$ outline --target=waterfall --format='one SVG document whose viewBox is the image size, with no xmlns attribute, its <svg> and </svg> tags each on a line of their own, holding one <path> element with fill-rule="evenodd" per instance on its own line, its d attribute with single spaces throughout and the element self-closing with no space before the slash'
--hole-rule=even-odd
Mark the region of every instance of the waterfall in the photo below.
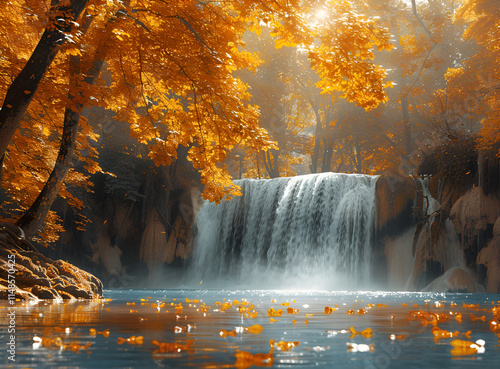
<svg viewBox="0 0 500 369">
<path fill-rule="evenodd" d="M 387 265 L 387 277 L 388 287 L 390 290 L 405 291 L 410 289 L 410 278 L 413 272 L 415 262 L 415 258 L 413 255 L 413 242 L 417 226 L 413 226 L 404 232 L 385 241 L 385 253 Z"/>
<path fill-rule="evenodd" d="M 438 200 L 433 198 L 431 193 L 429 189 L 429 180 L 428 178 L 424 180 L 420 178 L 419 180 L 422 186 L 423 198 L 423 210 L 424 214 L 429 215 L 429 222 L 432 223 L 435 217 L 434 212 L 440 208 L 440 204 Z"/>
<path fill-rule="evenodd" d="M 243 179 L 235 182 L 242 188 L 242 196 L 217 204 L 206 202 L 196 217 L 193 229 L 193 252 L 190 273 L 197 281 L 203 280 L 205 286 L 237 285 L 258 288 L 316 288 L 345 289 L 350 286 L 363 287 L 370 277 L 370 263 L 375 223 L 375 192 L 376 176 L 323 173 L 295 177 L 264 180 Z"/>
</svg>

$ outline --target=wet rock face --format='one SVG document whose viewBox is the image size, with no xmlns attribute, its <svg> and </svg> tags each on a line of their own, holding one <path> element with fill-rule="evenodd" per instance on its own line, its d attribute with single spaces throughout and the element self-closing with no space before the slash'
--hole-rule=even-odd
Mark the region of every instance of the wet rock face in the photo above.
<svg viewBox="0 0 500 369">
<path fill-rule="evenodd" d="M 460 236 L 463 247 L 467 257 L 467 264 L 475 263 L 479 252 L 486 244 L 488 239 L 492 237 L 493 225 L 500 214 L 500 205 L 495 195 L 485 195 L 481 187 L 475 187 L 468 191 L 456 201 L 451 210 L 450 214 L 450 218 L 458 235 Z"/>
<path fill-rule="evenodd" d="M 454 268 L 466 268 L 465 258 L 459 240 L 449 219 L 440 222 L 431 218 L 432 223 L 427 222 L 417 229 L 414 239 L 413 246 L 413 252 L 415 256 L 413 269 L 409 284 L 410 289 L 420 290 L 432 281 L 444 273 Z"/>
<path fill-rule="evenodd" d="M 415 204 L 417 185 L 411 177 L 398 174 L 388 173 L 380 176 L 376 185 L 377 213 L 378 230 L 387 235 L 398 234 L 403 230 L 411 226 L 414 220 L 413 207 L 420 204 Z M 420 197 L 419 202 L 423 201 Z"/>
<path fill-rule="evenodd" d="M 16 297 L 24 299 L 59 299 L 72 299 L 76 298 L 93 299 L 102 297 L 102 282 L 92 275 L 62 260 L 55 261 L 37 252 L 23 237 L 22 233 L 16 232 L 12 225 L 0 223 L 0 299 L 8 299 L 8 293 L 9 279 L 15 281 Z"/>
<path fill-rule="evenodd" d="M 487 292 L 496 293 L 500 293 L 500 217 L 498 217 L 494 225 L 493 232 L 494 236 L 487 246 L 480 251 L 477 260 L 477 265 L 480 266 L 484 274 L 485 284 Z"/>
</svg>

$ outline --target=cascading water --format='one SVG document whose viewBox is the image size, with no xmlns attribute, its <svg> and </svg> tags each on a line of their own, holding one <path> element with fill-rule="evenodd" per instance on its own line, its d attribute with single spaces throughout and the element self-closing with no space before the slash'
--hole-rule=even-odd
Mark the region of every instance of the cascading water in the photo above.
<svg viewBox="0 0 500 369">
<path fill-rule="evenodd" d="M 376 176 L 324 173 L 320 174 L 265 180 L 246 179 L 235 182 L 242 188 L 242 195 L 220 204 L 206 202 L 195 219 L 191 275 L 198 280 L 203 280 L 204 285 L 233 285 L 262 288 L 317 288 L 344 289 L 349 286 L 362 287 L 370 274 L 371 251 L 374 235 L 375 213 L 375 192 Z"/>
</svg>

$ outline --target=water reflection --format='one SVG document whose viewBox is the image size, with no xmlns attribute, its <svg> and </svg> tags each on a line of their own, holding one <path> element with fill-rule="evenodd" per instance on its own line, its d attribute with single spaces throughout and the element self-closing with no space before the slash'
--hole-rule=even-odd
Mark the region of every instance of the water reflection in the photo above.
<svg viewBox="0 0 500 369">
<path fill-rule="evenodd" d="M 367 292 L 276 291 L 164 290 L 106 290 L 107 299 L 102 301 L 71 301 L 55 302 L 41 301 L 35 304 L 18 303 L 15 307 L 16 362 L 6 360 L 2 363 L 14 368 L 129 368 L 152 367 L 248 368 L 253 366 L 294 367 L 306 368 L 319 367 L 397 368 L 406 366 L 434 368 L 440 366 L 469 367 L 474 366 L 495 367 L 500 348 L 498 323 L 500 295 Z M 5 327 L 9 325 L 8 306 L 4 304 L 0 306 L 0 323 Z M 467 342 L 475 343 L 480 339 L 485 341 L 484 352 L 473 351 Z M 9 337 L 4 335 L 0 337 L 3 348 L 8 343 Z"/>
</svg>

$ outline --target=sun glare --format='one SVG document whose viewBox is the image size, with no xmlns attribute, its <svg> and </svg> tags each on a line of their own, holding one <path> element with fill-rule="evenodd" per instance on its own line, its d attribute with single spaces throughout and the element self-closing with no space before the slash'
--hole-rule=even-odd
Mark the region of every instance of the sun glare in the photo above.
<svg viewBox="0 0 500 369">
<path fill-rule="evenodd" d="M 323 9 L 318 11 L 315 14 L 315 18 L 319 21 L 321 21 L 325 19 L 328 15 L 327 11 Z"/>
</svg>

